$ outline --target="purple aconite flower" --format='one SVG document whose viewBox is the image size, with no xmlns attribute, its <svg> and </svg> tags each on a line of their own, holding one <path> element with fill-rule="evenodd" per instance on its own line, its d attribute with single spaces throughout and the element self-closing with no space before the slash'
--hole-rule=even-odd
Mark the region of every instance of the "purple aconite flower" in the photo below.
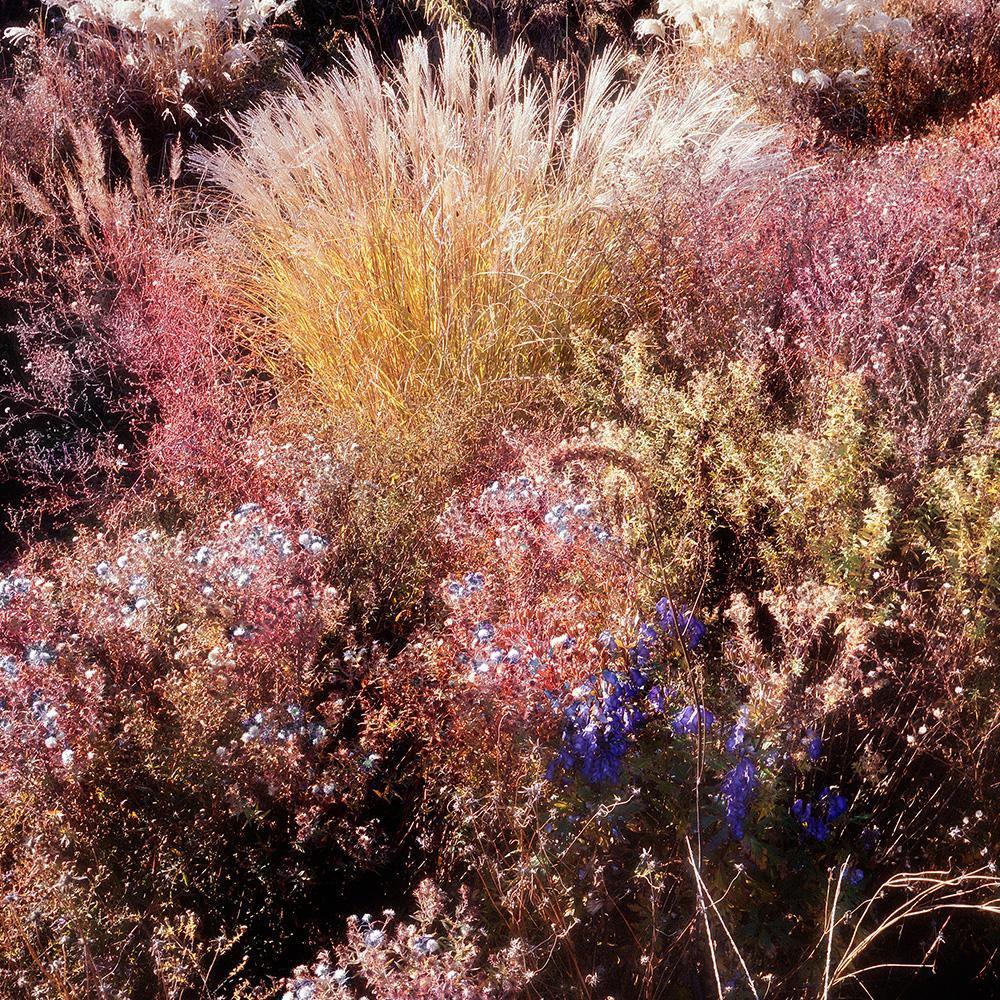
<svg viewBox="0 0 1000 1000">
<path fill-rule="evenodd" d="M 640 667 L 647 667 L 651 659 L 653 647 L 658 637 L 656 630 L 647 622 L 640 625 L 634 653 L 636 664 Z"/>
<path fill-rule="evenodd" d="M 756 766 L 749 757 L 744 756 L 737 763 L 724 777 L 721 789 L 726 809 L 726 818 L 732 837 L 737 840 L 742 840 L 744 833 L 744 824 L 749 811 L 750 802 L 756 789 Z"/>
<path fill-rule="evenodd" d="M 867 852 L 873 852 L 878 844 L 881 832 L 877 825 L 869 825 L 862 829 L 860 837 L 860 843 L 863 850 Z"/>
<path fill-rule="evenodd" d="M 832 793 L 829 788 L 825 788 L 821 793 L 820 798 L 820 803 L 825 805 L 827 821 L 834 822 L 847 812 L 847 803 L 845 798 L 841 795 L 837 793 Z"/>
<path fill-rule="evenodd" d="M 677 614 L 667 598 L 663 596 L 656 606 L 661 626 L 665 634 L 671 637 L 680 637 L 686 639 L 689 648 L 694 649 L 704 638 L 706 631 L 704 626 L 699 620 L 695 618 L 693 612 L 688 612 L 686 605 L 682 605 Z"/>
<path fill-rule="evenodd" d="M 847 811 L 848 807 L 846 799 L 838 793 L 833 793 L 829 787 L 823 789 L 816 803 L 806 802 L 802 799 L 796 799 L 792 806 L 791 811 L 805 835 L 819 841 L 825 841 L 829 833 L 829 825 L 842 817 Z"/>
<path fill-rule="evenodd" d="M 605 630 L 598 636 L 597 643 L 599 647 L 603 649 L 611 656 L 615 656 L 618 651 L 618 646 L 613 636 L 610 631 Z"/>
<path fill-rule="evenodd" d="M 726 748 L 729 753 L 736 753 L 743 749 L 747 741 L 747 732 L 749 724 L 749 712 L 748 707 L 744 705 L 740 709 L 738 717 L 726 741 Z"/>
<path fill-rule="evenodd" d="M 648 699 L 651 710 L 657 714 L 661 714 L 665 711 L 666 699 L 662 687 L 658 685 L 654 685 L 648 692 Z"/>
<path fill-rule="evenodd" d="M 689 705 L 680 710 L 675 717 L 672 724 L 674 732 L 678 735 L 688 735 L 697 733 L 699 726 L 699 714 L 705 730 L 709 730 L 715 722 L 714 714 L 703 706 L 696 707 Z"/>
<path fill-rule="evenodd" d="M 591 784 L 615 783 L 620 779 L 624 765 L 624 759 L 633 738 L 648 720 L 646 680 L 634 667 L 625 678 L 608 669 L 580 689 L 573 701 L 563 710 L 562 749 L 549 768 L 550 780 L 561 772 L 568 774 L 575 773 Z"/>
<path fill-rule="evenodd" d="M 814 811 L 812 803 L 805 802 L 801 799 L 796 799 L 791 808 L 792 814 L 806 835 L 819 841 L 825 841 L 828 834 L 828 829 L 818 810 Z"/>
</svg>

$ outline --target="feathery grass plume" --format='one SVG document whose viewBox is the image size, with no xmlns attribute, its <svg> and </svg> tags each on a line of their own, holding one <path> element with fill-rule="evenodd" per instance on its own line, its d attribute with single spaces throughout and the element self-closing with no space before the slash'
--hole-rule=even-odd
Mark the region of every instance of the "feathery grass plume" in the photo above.
<svg viewBox="0 0 1000 1000">
<path fill-rule="evenodd" d="M 430 23 L 452 25 L 463 30 L 470 30 L 469 9 L 467 0 L 418 0 L 416 5 Z"/>
<path fill-rule="evenodd" d="M 283 98 L 274 98 L 232 124 L 240 147 L 202 156 L 209 175 L 232 195 L 242 223 L 235 252 L 242 297 L 255 318 L 247 337 L 275 368 L 291 361 L 305 368 L 313 394 L 375 426 L 433 403 L 449 409 L 502 408 L 524 400 L 566 360 L 571 329 L 599 324 L 610 300 L 607 262 L 615 241 L 611 206 L 643 197 L 664 165 L 695 155 L 706 174 L 749 169 L 777 136 L 737 111 L 732 93 L 699 82 L 676 94 L 669 91 L 666 66 L 654 60 L 631 85 L 621 82 L 626 58 L 616 49 L 596 58 L 583 80 L 575 81 L 559 66 L 548 81 L 528 72 L 529 52 L 521 44 L 500 58 L 487 40 L 445 27 L 436 64 L 427 40 L 411 39 L 403 48 L 400 69 L 382 68 L 359 42 L 352 45 L 346 67 Z"/>
</svg>

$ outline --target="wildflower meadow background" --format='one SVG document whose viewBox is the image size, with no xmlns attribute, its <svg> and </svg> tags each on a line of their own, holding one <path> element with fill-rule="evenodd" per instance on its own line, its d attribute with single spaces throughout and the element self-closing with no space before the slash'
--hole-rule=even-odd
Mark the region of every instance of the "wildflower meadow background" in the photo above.
<svg viewBox="0 0 1000 1000">
<path fill-rule="evenodd" d="M 5 3 L 0 20 L 0 1000 L 734 1000 L 1000 996 L 1000 154 L 1000 6 L 989 0 L 52 0 Z"/>
</svg>

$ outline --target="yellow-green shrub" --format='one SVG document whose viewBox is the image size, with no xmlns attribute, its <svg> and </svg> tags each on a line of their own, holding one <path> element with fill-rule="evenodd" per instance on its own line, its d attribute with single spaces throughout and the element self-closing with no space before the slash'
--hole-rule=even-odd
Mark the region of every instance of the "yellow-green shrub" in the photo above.
<svg viewBox="0 0 1000 1000">
<path fill-rule="evenodd" d="M 895 538 L 896 500 L 879 476 L 890 454 L 890 438 L 878 428 L 862 381 L 841 375 L 817 386 L 811 402 L 800 413 L 786 413 L 769 398 L 761 370 L 738 360 L 705 368 L 685 379 L 658 372 L 638 340 L 624 357 L 619 395 L 628 413 L 628 427 L 615 425 L 602 431 L 602 442 L 619 452 L 638 456 L 647 497 L 636 498 L 633 478 L 609 480 L 609 492 L 618 494 L 618 505 L 634 509 L 633 528 L 655 554 L 655 561 L 670 565 L 671 585 L 683 592 L 696 591 L 722 545 L 737 546 L 729 555 L 746 569 L 753 567 L 775 583 L 783 586 L 806 578 L 860 588 L 891 551 Z"/>
<path fill-rule="evenodd" d="M 991 406 L 991 417 L 970 431 L 961 453 L 950 462 L 929 472 L 922 488 L 925 514 L 919 526 L 919 547 L 930 563 L 944 574 L 945 581 L 957 600 L 964 602 L 985 601 L 989 610 L 996 610 L 998 589 L 1000 585 L 1000 431 L 997 420 L 1000 415 L 1000 401 L 993 399 Z"/>
<path fill-rule="evenodd" d="M 879 471 L 889 455 L 890 439 L 885 431 L 879 429 L 861 379 L 850 375 L 832 379 L 812 404 L 816 411 L 792 429 L 776 431 L 762 487 L 772 509 L 776 534 L 763 548 L 765 558 L 779 574 L 798 564 L 817 564 L 829 582 L 861 586 L 888 553 L 893 540 L 894 499 L 891 490 L 879 480 Z"/>
</svg>

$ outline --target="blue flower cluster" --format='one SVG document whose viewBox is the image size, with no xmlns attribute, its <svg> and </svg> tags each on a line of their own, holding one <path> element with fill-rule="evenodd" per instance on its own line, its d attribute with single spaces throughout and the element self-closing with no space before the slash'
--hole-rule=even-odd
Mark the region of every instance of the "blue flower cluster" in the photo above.
<svg viewBox="0 0 1000 1000">
<path fill-rule="evenodd" d="M 31 703 L 32 711 L 39 724 L 46 734 L 44 742 L 47 749 L 54 749 L 66 738 L 59 725 L 59 714 L 58 709 L 45 699 L 41 692 L 35 691 L 32 696 Z"/>
<path fill-rule="evenodd" d="M 372 914 L 365 913 L 358 920 L 359 928 L 362 934 L 362 940 L 365 947 L 375 949 L 382 947 L 387 941 L 387 935 L 384 928 L 374 924 Z M 384 911 L 387 916 L 393 915 L 393 911 Z"/>
<path fill-rule="evenodd" d="M 654 710 L 650 695 L 657 699 L 658 689 L 649 687 L 647 678 L 633 666 L 624 677 L 611 670 L 603 671 L 600 678 L 593 678 L 563 711 L 564 719 L 561 750 L 549 769 L 550 780 L 560 773 L 577 773 L 591 784 L 614 783 L 620 780 L 625 756 L 632 736 L 642 728 Z"/>
<path fill-rule="evenodd" d="M 507 488 L 502 488 L 499 481 L 494 481 L 484 492 L 484 497 L 502 497 L 509 502 L 520 500 L 536 499 L 541 495 L 533 484 L 531 479 L 525 476 L 509 478 Z"/>
<path fill-rule="evenodd" d="M 24 656 L 27 663 L 33 667 L 43 667 L 52 663 L 56 658 L 56 650 L 49 646 L 43 643 L 33 643 L 26 646 Z"/>
<path fill-rule="evenodd" d="M 204 598 L 215 599 L 217 587 L 231 584 L 241 590 L 250 588 L 258 576 L 262 560 L 272 558 L 280 562 L 296 554 L 298 550 L 317 558 L 330 546 L 327 538 L 307 528 L 297 533 L 291 529 L 284 529 L 268 520 L 262 507 L 256 503 L 245 503 L 235 509 L 228 520 L 223 521 L 215 538 L 190 550 L 186 558 L 193 586 Z M 155 555 L 151 544 L 162 539 L 160 531 L 141 530 L 131 536 L 132 547 L 112 561 L 102 560 L 93 567 L 93 572 L 103 587 L 118 591 L 117 597 L 108 596 L 122 601 L 118 609 L 127 628 L 138 626 L 142 613 L 156 606 L 156 598 L 147 575 L 128 569 L 139 559 L 149 560 Z M 173 538 L 174 543 L 183 543 L 183 535 Z"/>
<path fill-rule="evenodd" d="M 691 704 L 681 709 L 673 719 L 672 728 L 677 735 L 693 735 L 699 731 L 699 717 L 701 726 L 706 731 L 710 730 L 715 721 L 715 716 L 710 710 L 703 706 L 696 707 Z"/>
<path fill-rule="evenodd" d="M 537 673 L 541 666 L 541 659 L 535 655 L 529 655 L 525 661 L 525 653 L 516 646 L 503 647 L 495 645 L 496 630 L 492 623 L 484 620 L 473 627 L 471 636 L 473 648 L 474 652 L 460 651 L 456 656 L 456 661 L 459 665 L 470 668 L 466 679 L 471 683 L 502 664 L 515 665 L 524 660 L 531 674 Z M 554 648 L 550 646 L 550 654 L 554 652 Z M 564 637 L 569 644 L 569 637 Z"/>
<path fill-rule="evenodd" d="M 463 580 L 450 580 L 445 585 L 445 593 L 448 598 L 457 601 L 463 600 L 482 590 L 485 585 L 485 575 L 477 570 L 466 574 Z"/>
<path fill-rule="evenodd" d="M 805 836 L 818 841 L 825 841 L 829 834 L 830 825 L 842 817 L 848 810 L 847 800 L 827 787 L 822 790 L 818 799 L 814 802 L 807 802 L 800 798 L 796 799 L 790 810 Z"/>
<path fill-rule="evenodd" d="M 60 709 L 49 701 L 41 690 L 36 689 L 30 693 L 30 710 L 42 732 L 44 746 L 50 750 L 55 750 L 65 743 L 66 737 L 60 726 Z M 30 667 L 40 668 L 53 664 L 59 655 L 56 649 L 43 643 L 31 643 L 24 648 L 23 659 Z M 4 654 L 0 656 L 0 680 L 11 684 L 22 677 L 22 665 L 14 655 Z M 63 747 L 61 758 L 64 766 L 71 766 L 75 754 L 67 747 Z M 9 732 L 14 724 L 11 718 L 5 718 L 0 721 L 0 732 Z M 0 697 L 0 712 L 10 713 L 12 708 L 10 699 Z"/>
<path fill-rule="evenodd" d="M 736 840 L 741 840 L 744 835 L 744 824 L 749 811 L 749 806 L 757 786 L 757 768 L 751 757 L 743 756 L 729 772 L 724 776 L 721 787 L 722 796 L 725 807 L 727 823 L 732 837 Z"/>
<path fill-rule="evenodd" d="M 242 743 L 247 744 L 254 742 L 281 742 L 288 743 L 300 739 L 313 746 L 319 746 L 327 738 L 327 729 L 321 722 L 306 722 L 304 711 L 300 705 L 293 703 L 285 707 L 290 721 L 283 722 L 275 709 L 260 711 L 243 722 Z"/>
<path fill-rule="evenodd" d="M 685 640 L 691 649 L 697 647 L 706 634 L 705 626 L 688 611 L 686 605 L 681 605 L 680 609 L 675 611 L 667 597 L 662 597 L 656 605 L 660 625 L 665 635 L 670 638 L 680 637 Z"/>
<path fill-rule="evenodd" d="M 571 704 L 563 710 L 562 749 L 550 769 L 550 774 L 576 772 L 591 783 L 617 782 L 621 775 L 625 755 L 631 739 L 652 715 L 664 714 L 668 697 L 674 693 L 651 683 L 647 674 L 656 644 L 663 635 L 676 634 L 668 601 L 664 597 L 657 605 L 659 628 L 650 622 L 639 623 L 635 644 L 623 653 L 627 673 L 604 670 L 600 678 L 592 677 Z M 672 724 L 677 735 L 697 732 L 699 715 L 706 730 L 715 722 L 709 709 L 689 706 L 680 711 Z M 685 610 L 680 629 L 692 647 L 702 640 L 705 627 Z M 598 638 L 597 645 L 613 658 L 622 652 L 613 635 L 605 630 Z M 565 518 L 568 511 L 554 511 Z"/>
<path fill-rule="evenodd" d="M 704 625 L 684 606 L 676 616 L 667 597 L 662 597 L 656 604 L 658 626 L 649 622 L 641 623 L 638 630 L 637 640 L 632 654 L 636 664 L 643 668 L 651 661 L 654 647 L 661 637 L 668 639 L 676 639 L 679 634 L 686 642 L 689 648 L 694 649 L 703 639 L 706 631 Z"/>
<path fill-rule="evenodd" d="M 31 581 L 26 577 L 14 575 L 6 578 L 0 577 L 0 610 L 6 609 L 15 599 L 28 593 L 31 587 Z"/>
<path fill-rule="evenodd" d="M 553 530 L 560 541 L 568 544 L 575 539 L 574 528 L 590 532 L 599 543 L 606 543 L 611 540 L 611 535 L 601 523 L 579 523 L 588 521 L 592 512 L 592 505 L 585 501 L 576 503 L 562 502 L 556 504 L 544 514 L 544 522 Z"/>
<path fill-rule="evenodd" d="M 317 987 L 315 981 L 311 980 L 296 980 L 283 995 L 282 1000 L 313 1000 L 317 994 Z"/>
<path fill-rule="evenodd" d="M 425 934 L 420 934 L 415 937 L 411 945 L 411 949 L 417 954 L 422 956 L 427 957 L 437 954 L 440 950 L 440 944 L 433 936 Z"/>
<path fill-rule="evenodd" d="M 580 537 L 580 533 L 592 535 L 596 541 L 602 544 L 609 542 L 612 536 L 604 525 L 590 520 L 592 513 L 592 504 L 588 501 L 578 501 L 567 499 L 555 504 L 546 511 L 543 520 L 560 541 L 567 544 Z M 511 504 L 541 499 L 541 492 L 527 476 L 509 478 L 506 488 L 502 487 L 499 481 L 495 481 L 483 492 L 483 498 L 499 500 Z"/>
</svg>

